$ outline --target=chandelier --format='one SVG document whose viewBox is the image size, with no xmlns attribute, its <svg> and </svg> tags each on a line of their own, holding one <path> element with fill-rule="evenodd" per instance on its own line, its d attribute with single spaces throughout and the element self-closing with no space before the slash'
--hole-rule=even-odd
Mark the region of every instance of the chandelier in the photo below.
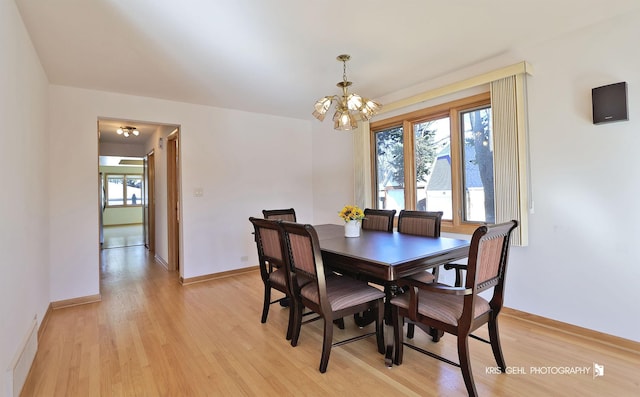
<svg viewBox="0 0 640 397">
<path fill-rule="evenodd" d="M 317 101 L 314 106 L 313 116 L 322 122 L 333 101 L 336 101 L 335 112 L 333 116 L 334 125 L 334 129 L 339 130 L 351 130 L 357 128 L 357 115 L 362 120 L 369 120 L 372 116 L 376 114 L 381 107 L 379 103 L 360 96 L 360 95 L 348 92 L 348 87 L 352 85 L 352 82 L 348 81 L 346 75 L 346 61 L 350 60 L 350 55 L 343 54 L 338 56 L 337 60 L 343 63 L 343 81 L 337 83 L 336 85 L 342 89 L 342 96 L 326 96 Z"/>
<path fill-rule="evenodd" d="M 118 135 L 122 135 L 126 138 L 127 138 L 132 135 L 137 136 L 139 135 L 139 132 L 136 127 L 127 126 L 123 127 L 122 126 L 116 131 Z"/>
</svg>

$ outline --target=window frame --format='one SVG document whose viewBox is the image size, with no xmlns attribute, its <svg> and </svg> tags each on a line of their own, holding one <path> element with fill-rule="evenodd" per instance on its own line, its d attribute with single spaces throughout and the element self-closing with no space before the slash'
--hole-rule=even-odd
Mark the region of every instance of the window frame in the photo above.
<svg viewBox="0 0 640 397">
<path fill-rule="evenodd" d="M 462 159 L 462 131 L 460 131 L 460 113 L 476 108 L 491 106 L 491 97 L 488 91 L 483 93 L 436 105 L 370 123 L 370 142 L 376 142 L 376 133 L 393 127 L 403 126 L 404 182 L 404 207 L 408 210 L 413 210 L 417 208 L 416 177 L 414 150 L 414 136 L 413 125 L 415 124 L 445 117 L 449 117 L 451 134 L 450 139 L 451 163 L 452 203 L 452 220 L 442 220 L 441 230 L 445 232 L 471 234 L 480 225 L 485 222 L 478 222 L 464 221 L 464 205 Z M 377 183 L 377 144 L 370 145 L 371 179 L 372 198 L 376 208 L 379 201 Z"/>
<path fill-rule="evenodd" d="M 139 179 L 144 182 L 143 173 L 120 173 L 113 172 L 104 174 L 105 198 L 105 208 L 121 208 L 142 207 L 143 203 L 142 197 L 137 198 L 138 204 L 127 204 L 127 177 L 130 176 L 135 177 L 135 179 Z M 123 199 L 123 204 L 110 204 L 109 195 L 109 179 L 114 176 L 122 176 L 123 182 L 122 187 Z"/>
</svg>

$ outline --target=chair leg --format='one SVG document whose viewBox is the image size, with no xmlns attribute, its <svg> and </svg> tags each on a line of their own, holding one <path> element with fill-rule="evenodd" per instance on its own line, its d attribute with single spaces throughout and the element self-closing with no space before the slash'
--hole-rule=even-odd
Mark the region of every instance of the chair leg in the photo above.
<svg viewBox="0 0 640 397">
<path fill-rule="evenodd" d="M 503 355 L 500 342 L 499 335 L 499 330 L 497 320 L 497 316 L 492 315 L 488 323 L 488 328 L 491 345 L 495 360 L 498 366 L 502 372 L 506 372 L 506 364 Z"/>
<path fill-rule="evenodd" d="M 289 307 L 290 305 L 290 298 L 287 296 L 282 298 L 278 301 L 280 306 L 283 307 Z"/>
<path fill-rule="evenodd" d="M 384 301 L 380 300 L 377 307 L 376 311 L 377 315 L 376 320 L 376 335 L 378 346 L 378 350 L 380 354 L 385 354 L 384 326 Z"/>
<path fill-rule="evenodd" d="M 295 320 L 295 314 L 297 305 L 295 301 L 295 300 L 289 298 L 289 315 L 287 331 L 286 338 L 287 340 L 291 340 L 293 335 Z"/>
<path fill-rule="evenodd" d="M 269 285 L 265 284 L 264 297 L 263 308 L 261 320 L 261 324 L 266 322 L 269 310 L 271 297 L 271 288 Z"/>
<path fill-rule="evenodd" d="M 301 302 L 296 302 L 294 306 L 289 310 L 293 310 L 294 314 L 292 328 L 291 340 L 291 344 L 293 347 L 297 346 L 299 336 L 301 328 L 303 315 L 302 314 L 304 306 Z"/>
<path fill-rule="evenodd" d="M 472 370 L 470 361 L 468 345 L 468 335 L 464 334 L 464 335 L 457 335 L 458 341 L 458 353 L 460 366 L 467 391 L 470 397 L 477 397 L 477 392 L 473 378 Z"/>
<path fill-rule="evenodd" d="M 429 333 L 432 337 L 432 341 L 436 343 L 439 342 L 440 338 L 444 335 L 444 331 L 442 331 L 432 327 L 429 327 Z"/>
<path fill-rule="evenodd" d="M 407 327 L 407 338 L 409 339 L 413 339 L 415 331 L 415 324 L 411 322 L 408 322 Z"/>
<path fill-rule="evenodd" d="M 394 332 L 394 358 L 393 363 L 397 365 L 402 364 L 403 356 L 403 318 L 399 314 L 399 312 L 396 306 L 392 306 L 392 320 Z"/>
<path fill-rule="evenodd" d="M 333 335 L 333 321 L 324 318 L 324 338 L 323 342 L 322 355 L 319 370 L 321 373 L 325 373 L 327 369 L 330 354 L 332 345 Z"/>
<path fill-rule="evenodd" d="M 337 325 L 339 329 L 344 330 L 345 328 L 344 319 L 342 318 L 338 318 L 340 319 L 336 319 L 332 322 Z"/>
</svg>

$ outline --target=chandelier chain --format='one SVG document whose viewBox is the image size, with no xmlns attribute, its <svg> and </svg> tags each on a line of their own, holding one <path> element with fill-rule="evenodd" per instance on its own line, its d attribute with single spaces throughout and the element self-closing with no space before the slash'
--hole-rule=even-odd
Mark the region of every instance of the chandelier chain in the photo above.
<svg viewBox="0 0 640 397">
<path fill-rule="evenodd" d="M 346 84 L 347 81 L 346 72 L 346 60 L 343 59 L 342 61 L 343 63 L 343 80 Z"/>
</svg>

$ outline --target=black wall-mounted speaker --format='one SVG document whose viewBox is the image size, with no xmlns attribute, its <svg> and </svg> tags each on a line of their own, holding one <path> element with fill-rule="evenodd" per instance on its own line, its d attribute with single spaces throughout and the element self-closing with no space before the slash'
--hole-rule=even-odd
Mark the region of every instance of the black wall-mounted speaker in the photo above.
<svg viewBox="0 0 640 397">
<path fill-rule="evenodd" d="M 593 124 L 598 124 L 610 122 L 628 120 L 627 89 L 627 82 L 621 82 L 619 83 L 593 88 L 592 93 Z"/>
</svg>

